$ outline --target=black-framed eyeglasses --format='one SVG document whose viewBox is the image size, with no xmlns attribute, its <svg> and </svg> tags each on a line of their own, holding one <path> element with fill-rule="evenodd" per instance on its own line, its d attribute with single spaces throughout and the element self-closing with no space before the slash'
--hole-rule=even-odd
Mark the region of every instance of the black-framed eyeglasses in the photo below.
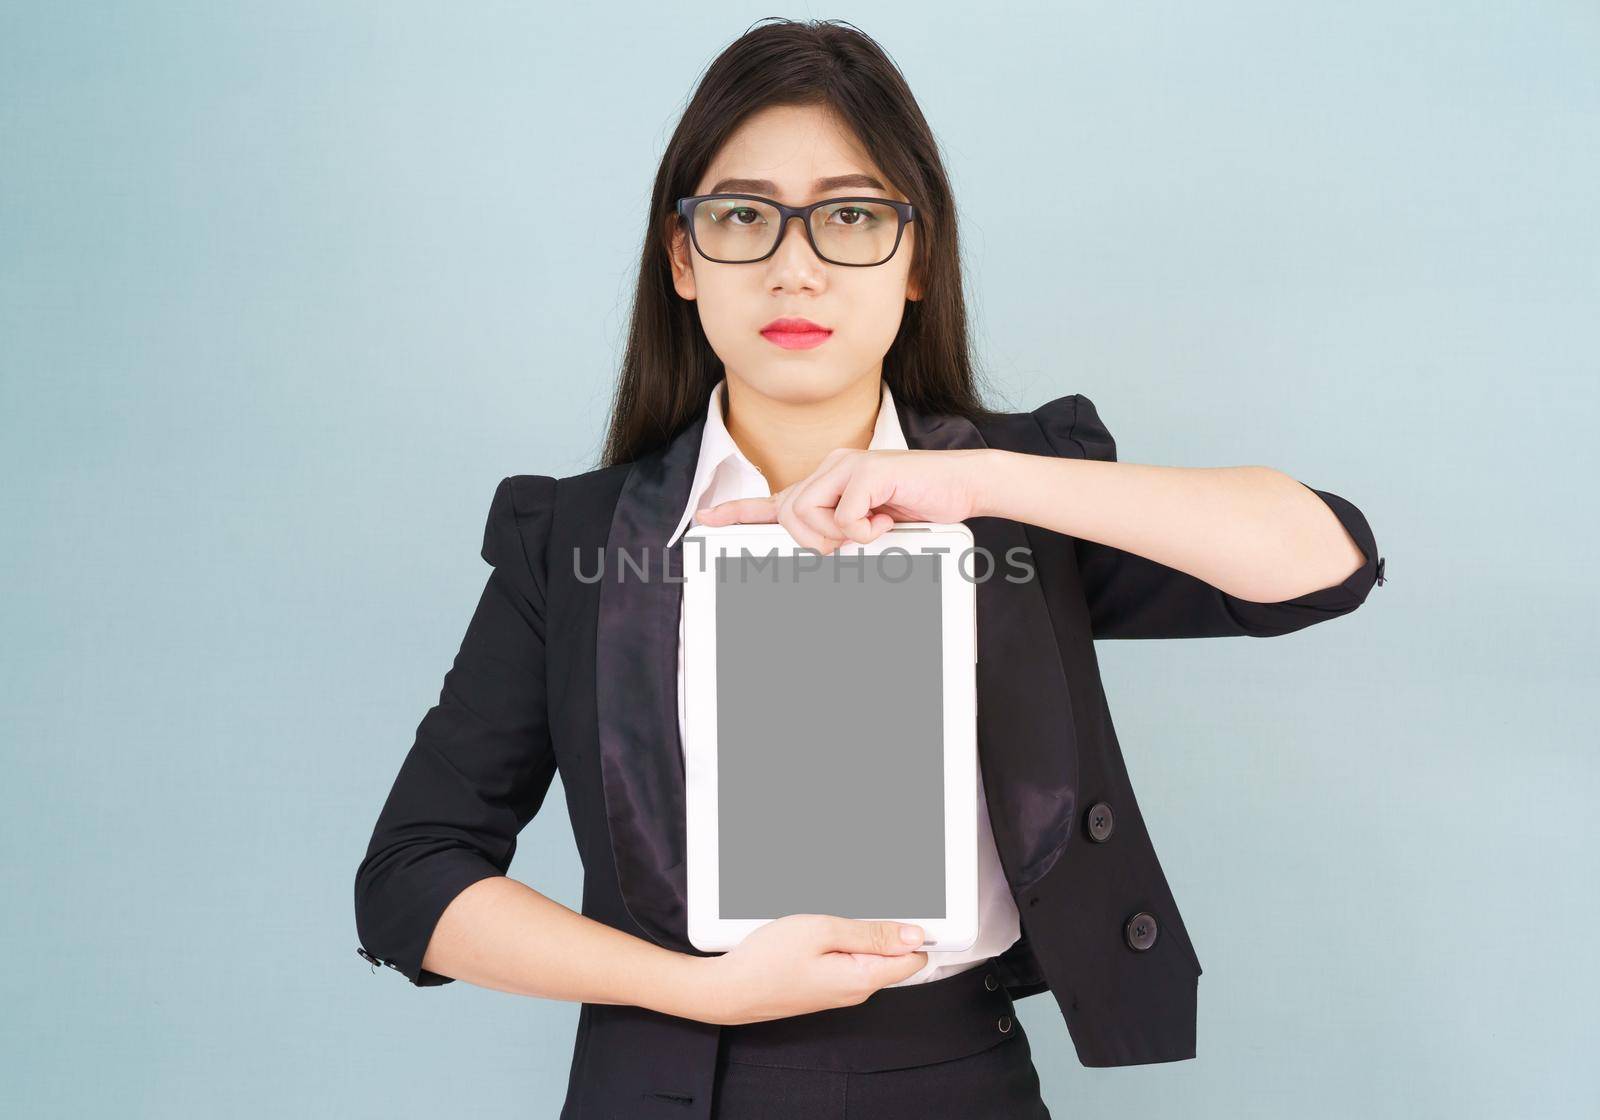
<svg viewBox="0 0 1600 1120">
<path fill-rule="evenodd" d="M 680 198 L 676 210 L 688 229 L 694 247 L 705 259 L 718 263 L 755 263 L 773 256 L 782 241 L 792 218 L 801 218 L 816 256 L 829 263 L 860 268 L 886 263 L 896 252 L 906 224 L 917 218 L 914 204 L 876 197 L 834 197 L 796 208 L 759 196 L 723 193 Z"/>
</svg>

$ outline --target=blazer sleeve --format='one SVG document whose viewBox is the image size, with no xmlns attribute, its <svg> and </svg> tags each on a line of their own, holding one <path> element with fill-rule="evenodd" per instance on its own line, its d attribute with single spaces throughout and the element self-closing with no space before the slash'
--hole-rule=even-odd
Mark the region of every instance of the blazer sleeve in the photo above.
<svg viewBox="0 0 1600 1120">
<path fill-rule="evenodd" d="M 540 808 L 556 768 L 547 719 L 545 684 L 546 546 L 554 501 L 554 478 L 528 475 L 507 477 L 498 484 L 488 514 L 480 555 L 492 568 L 435 706 L 425 714 L 383 806 L 355 878 L 355 914 L 361 957 L 398 970 L 417 987 L 452 983 L 452 978 L 423 969 L 421 962 L 439 917 L 458 893 L 478 880 L 507 873 L 520 831 Z"/>
<path fill-rule="evenodd" d="M 1331 509 L 1365 556 L 1364 564 L 1341 583 L 1280 602 L 1262 603 L 1237 598 L 1189 574 L 1126 551 L 1077 537 L 1073 541 L 1095 638 L 1178 638 L 1245 635 L 1264 638 L 1284 634 L 1355 611 L 1366 599 L 1374 584 L 1384 582 L 1383 562 L 1367 519 L 1355 505 L 1339 495 L 1307 486 Z M 1089 397 L 1077 394 L 1053 400 L 1032 413 L 1056 455 L 1116 462 L 1116 445 Z"/>
</svg>

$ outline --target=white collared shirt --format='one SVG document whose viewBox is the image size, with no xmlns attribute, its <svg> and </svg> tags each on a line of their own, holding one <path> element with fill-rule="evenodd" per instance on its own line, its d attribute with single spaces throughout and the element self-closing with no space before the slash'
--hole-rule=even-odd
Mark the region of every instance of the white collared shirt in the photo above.
<svg viewBox="0 0 1600 1120">
<path fill-rule="evenodd" d="M 1003 872 L 993 836 L 980 770 L 977 787 L 979 928 L 977 939 L 968 950 L 953 952 L 928 951 L 928 962 L 916 973 L 891 987 L 927 982 L 966 971 L 1006 951 L 1020 936 L 1020 918 Z M 722 413 L 725 378 L 716 385 L 710 396 L 700 450 L 688 501 L 667 548 L 678 540 L 700 510 L 729 500 L 770 496 L 772 491 L 763 474 L 749 461 L 728 433 Z M 868 450 L 908 449 L 889 387 L 884 381 L 875 426 Z M 680 608 L 678 671 L 678 714 L 680 738 L 684 735 L 683 617 Z"/>
</svg>

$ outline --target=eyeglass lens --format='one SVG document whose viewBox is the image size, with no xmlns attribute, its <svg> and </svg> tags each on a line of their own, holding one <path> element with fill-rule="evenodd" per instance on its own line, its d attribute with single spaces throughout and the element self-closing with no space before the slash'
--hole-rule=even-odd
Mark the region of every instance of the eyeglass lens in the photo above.
<svg viewBox="0 0 1600 1120">
<path fill-rule="evenodd" d="M 809 218 L 818 254 L 835 263 L 862 265 L 886 262 L 895 249 L 900 226 L 900 213 L 892 206 L 857 200 L 820 205 Z M 693 231 L 701 253 L 723 262 L 747 262 L 761 259 L 772 250 L 781 228 L 779 210 L 755 198 L 723 198 L 699 201 L 693 211 Z"/>
</svg>

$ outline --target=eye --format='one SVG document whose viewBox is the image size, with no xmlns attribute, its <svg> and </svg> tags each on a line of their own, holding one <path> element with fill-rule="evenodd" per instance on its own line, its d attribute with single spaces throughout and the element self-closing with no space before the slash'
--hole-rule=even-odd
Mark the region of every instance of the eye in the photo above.
<svg viewBox="0 0 1600 1120">
<path fill-rule="evenodd" d="M 751 225 L 760 220 L 761 216 L 756 210 L 750 207 L 731 207 L 720 212 L 713 212 L 712 217 L 715 222 L 738 226 L 746 226 Z M 756 221 L 745 221 L 737 220 L 737 215 L 744 215 Z"/>
<path fill-rule="evenodd" d="M 888 209 L 884 207 L 861 205 L 841 204 L 827 210 L 827 224 L 837 229 L 850 230 L 868 230 L 893 219 L 878 211 Z"/>
</svg>

